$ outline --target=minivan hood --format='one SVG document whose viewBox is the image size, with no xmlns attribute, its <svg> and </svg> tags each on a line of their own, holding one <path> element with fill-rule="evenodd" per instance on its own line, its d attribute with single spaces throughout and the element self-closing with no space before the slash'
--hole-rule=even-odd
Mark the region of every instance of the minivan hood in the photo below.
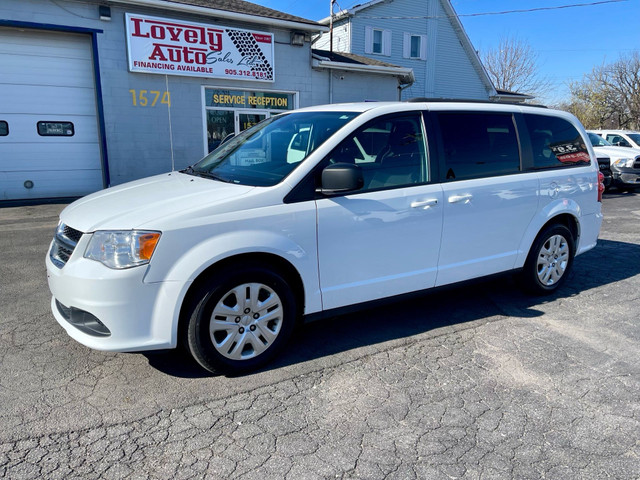
<svg viewBox="0 0 640 480">
<path fill-rule="evenodd" d="M 131 182 L 97 192 L 77 200 L 64 209 L 60 216 L 62 222 L 82 232 L 92 232 L 96 230 L 117 229 L 132 229 L 151 224 L 155 221 L 182 212 L 188 212 L 205 206 L 210 207 L 222 204 L 247 193 L 256 187 L 231 184 L 175 172 L 171 172 Z"/>
</svg>

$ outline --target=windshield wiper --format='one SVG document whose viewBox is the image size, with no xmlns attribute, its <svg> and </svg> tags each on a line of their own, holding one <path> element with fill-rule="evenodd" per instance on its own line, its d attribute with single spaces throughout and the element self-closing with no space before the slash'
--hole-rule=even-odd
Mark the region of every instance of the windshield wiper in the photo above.
<svg viewBox="0 0 640 480">
<path fill-rule="evenodd" d="M 195 170 L 192 166 L 190 166 L 180 172 L 204 178 L 211 179 L 226 183 L 233 183 L 232 181 L 210 172 L 198 170 Z"/>
</svg>

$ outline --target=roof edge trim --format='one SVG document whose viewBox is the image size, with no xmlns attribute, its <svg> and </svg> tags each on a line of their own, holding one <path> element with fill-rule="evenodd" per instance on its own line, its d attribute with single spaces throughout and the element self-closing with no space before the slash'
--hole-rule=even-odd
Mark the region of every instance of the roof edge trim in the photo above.
<svg viewBox="0 0 640 480">
<path fill-rule="evenodd" d="M 337 62 L 329 60 L 319 55 L 313 54 L 315 68 L 322 68 L 336 70 L 352 71 L 362 73 L 372 73 L 395 76 L 404 84 L 414 83 L 415 79 L 413 69 L 401 67 L 389 67 L 374 65 L 367 65 Z"/>
<path fill-rule="evenodd" d="M 279 19 L 223 10 L 218 10 L 213 8 L 184 4 L 162 0 L 110 0 L 110 4 L 117 4 L 125 6 L 142 6 L 160 8 L 170 10 L 216 17 L 231 20 L 235 20 L 250 23 L 265 25 L 287 29 L 298 30 L 314 33 L 324 32 L 328 32 L 328 27 L 319 24 L 315 25 L 313 24 Z"/>
</svg>

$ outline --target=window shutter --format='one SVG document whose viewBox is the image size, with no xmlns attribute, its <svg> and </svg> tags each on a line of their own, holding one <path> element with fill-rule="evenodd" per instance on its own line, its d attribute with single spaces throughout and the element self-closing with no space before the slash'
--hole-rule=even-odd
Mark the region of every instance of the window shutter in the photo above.
<svg viewBox="0 0 640 480">
<path fill-rule="evenodd" d="M 391 46 L 392 34 L 390 30 L 384 30 L 383 33 L 383 55 L 387 56 L 391 56 Z"/>
<path fill-rule="evenodd" d="M 421 35 L 420 46 L 420 59 L 422 60 L 426 60 L 427 54 L 427 36 L 425 35 Z"/>
<path fill-rule="evenodd" d="M 365 53 L 370 54 L 372 53 L 373 39 L 373 28 L 369 26 L 365 26 Z"/>
<path fill-rule="evenodd" d="M 403 58 L 410 58 L 411 42 L 411 35 L 408 33 L 404 33 L 403 44 Z"/>
</svg>

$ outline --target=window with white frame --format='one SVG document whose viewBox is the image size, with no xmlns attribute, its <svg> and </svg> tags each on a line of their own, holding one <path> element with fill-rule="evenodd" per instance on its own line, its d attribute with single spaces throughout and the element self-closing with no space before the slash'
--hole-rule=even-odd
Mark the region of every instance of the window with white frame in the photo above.
<svg viewBox="0 0 640 480">
<path fill-rule="evenodd" d="M 406 58 L 426 60 L 426 35 L 419 35 L 406 33 L 404 34 L 403 51 L 403 57 Z"/>
<path fill-rule="evenodd" d="M 365 29 L 365 53 L 372 54 L 378 54 L 387 56 L 391 56 L 391 31 L 367 26 Z"/>
</svg>

